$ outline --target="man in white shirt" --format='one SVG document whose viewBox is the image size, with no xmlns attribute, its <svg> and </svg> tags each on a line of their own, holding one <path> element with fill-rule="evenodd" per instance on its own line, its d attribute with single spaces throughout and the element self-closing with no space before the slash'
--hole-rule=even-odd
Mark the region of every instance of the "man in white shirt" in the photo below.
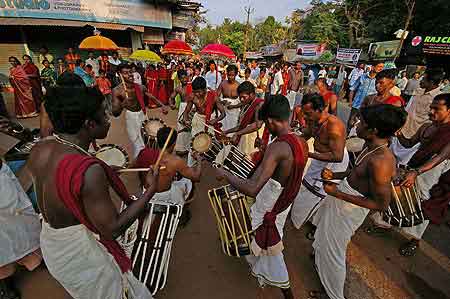
<svg viewBox="0 0 450 299">
<path fill-rule="evenodd" d="M 408 82 L 407 74 L 406 71 L 404 71 L 401 73 L 401 77 L 402 78 L 398 79 L 396 86 L 402 91 L 400 92 L 404 92 L 404 91 Z"/>
<path fill-rule="evenodd" d="M 113 65 L 117 66 L 121 64 L 121 60 L 119 59 L 119 55 L 117 51 L 115 51 L 113 52 L 111 57 L 109 57 L 109 62 L 112 66 Z"/>
<path fill-rule="evenodd" d="M 209 70 L 205 75 L 204 77 L 207 82 L 207 88 L 214 91 L 218 88 L 222 81 L 222 76 L 220 72 L 217 69 L 215 62 L 212 59 L 209 63 Z"/>
<path fill-rule="evenodd" d="M 326 78 L 327 74 L 326 68 L 325 67 L 321 67 L 321 69 L 318 74 L 318 77 L 321 78 Z"/>
<path fill-rule="evenodd" d="M 255 60 L 251 62 L 251 75 L 250 77 L 254 80 L 256 80 L 258 77 L 260 73 L 260 68 L 258 66 L 256 61 Z"/>
<path fill-rule="evenodd" d="M 334 89 L 334 93 L 338 96 L 339 99 L 339 94 L 341 90 L 345 80 L 347 77 L 347 73 L 345 69 L 345 66 L 341 65 L 339 69 L 338 75 L 336 81 L 336 82 L 333 88 Z"/>
<path fill-rule="evenodd" d="M 365 65 L 363 63 L 359 63 L 357 67 L 353 69 L 349 76 L 348 81 L 349 79 L 349 87 L 351 88 L 357 81 L 364 72 Z"/>
<path fill-rule="evenodd" d="M 313 85 L 315 84 L 315 78 L 316 80 L 314 72 L 311 68 L 308 73 L 308 85 L 312 86 Z"/>
<path fill-rule="evenodd" d="M 280 66 L 277 64 L 275 64 L 273 68 L 274 77 L 271 86 L 271 95 L 276 95 L 281 93 L 282 87 L 284 85 L 284 81 L 282 75 Z"/>
<path fill-rule="evenodd" d="M 92 67 L 92 69 L 96 77 L 100 76 L 99 75 L 99 65 L 98 60 L 94 58 L 94 53 L 91 51 L 89 51 L 88 55 L 88 59 L 85 60 L 85 65 L 91 65 Z"/>
</svg>

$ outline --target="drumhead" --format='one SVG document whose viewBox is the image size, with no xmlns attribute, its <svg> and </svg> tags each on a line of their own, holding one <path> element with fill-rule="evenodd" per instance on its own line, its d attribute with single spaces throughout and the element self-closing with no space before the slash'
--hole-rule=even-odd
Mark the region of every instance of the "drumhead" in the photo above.
<svg viewBox="0 0 450 299">
<path fill-rule="evenodd" d="M 101 160 L 110 166 L 115 166 L 127 168 L 129 160 L 128 155 L 125 151 L 125 150 L 115 145 L 102 145 L 97 153 L 95 153 L 95 157 Z"/>
<path fill-rule="evenodd" d="M 204 133 L 200 133 L 195 136 L 192 141 L 192 149 L 199 153 L 203 153 L 206 152 L 210 149 L 212 142 L 212 138 L 208 133 L 202 132 Z"/>
<path fill-rule="evenodd" d="M 356 153 L 362 151 L 365 143 L 365 140 L 361 138 L 357 137 L 351 137 L 346 140 L 346 147 L 349 153 L 350 152 Z"/>
<path fill-rule="evenodd" d="M 143 129 L 146 133 L 148 136 L 156 138 L 158 130 L 166 125 L 164 123 L 162 120 L 158 119 L 150 119 L 143 122 Z"/>
</svg>

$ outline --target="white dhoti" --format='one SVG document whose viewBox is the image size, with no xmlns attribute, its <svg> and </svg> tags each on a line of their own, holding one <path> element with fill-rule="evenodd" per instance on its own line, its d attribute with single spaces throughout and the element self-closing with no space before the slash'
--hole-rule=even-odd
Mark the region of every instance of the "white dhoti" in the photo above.
<svg viewBox="0 0 450 299">
<path fill-rule="evenodd" d="M 390 148 L 395 157 L 396 157 L 398 166 L 399 165 L 406 165 L 418 149 L 420 147 L 420 143 L 417 144 L 411 148 L 406 148 L 402 146 L 398 139 L 399 138 L 394 137 L 391 139 L 391 143 Z"/>
<path fill-rule="evenodd" d="M 187 152 L 189 149 L 190 144 L 191 140 L 191 132 L 187 131 L 182 132 L 180 133 L 181 130 L 185 128 L 183 125 L 178 122 L 177 125 L 177 129 L 178 133 L 177 138 L 175 149 L 176 152 Z M 188 103 L 182 102 L 181 101 L 180 106 L 178 112 L 178 120 L 182 119 L 184 111 Z"/>
<path fill-rule="evenodd" d="M 263 251 L 255 255 L 250 255 L 246 256 L 246 259 L 250 265 L 252 274 L 256 277 L 261 285 L 269 285 L 281 288 L 289 288 L 290 286 L 288 273 L 283 254 L 282 251 L 275 255 L 268 255 Z M 255 203 L 251 207 L 250 213 L 252 225 L 252 229 L 256 229 L 263 223 L 264 215 L 268 212 L 272 210 L 275 203 L 283 191 L 283 187 L 277 181 L 270 179 L 257 195 Z M 276 221 L 276 225 L 281 238 L 283 238 L 283 230 L 286 219 L 290 209 L 289 208 L 277 215 Z"/>
<path fill-rule="evenodd" d="M 142 123 L 147 119 L 143 111 L 134 112 L 127 110 L 125 111 L 126 127 L 128 136 L 133 148 L 133 158 L 136 158 L 140 152 L 145 146 L 143 138 L 141 133 Z"/>
<path fill-rule="evenodd" d="M 147 299 L 152 297 L 146 286 L 137 280 L 131 272 L 122 273 L 118 265 L 113 257 L 102 244 L 97 241 L 94 234 L 83 225 L 78 225 L 60 229 L 54 229 L 48 224 L 44 222 L 42 226 L 41 238 L 41 249 L 48 269 L 51 274 L 67 291 L 74 298 L 110 299 L 137 298 Z M 124 297 L 125 290 L 128 290 L 128 297 Z"/>
<path fill-rule="evenodd" d="M 289 102 L 290 108 L 292 111 L 293 109 L 296 101 L 296 97 L 297 93 L 293 91 L 289 91 L 286 96 Z"/>
<path fill-rule="evenodd" d="M 293 204 L 291 214 L 291 218 L 294 226 L 298 229 L 315 214 L 320 207 L 327 193 L 324 191 L 322 182 L 317 180 L 321 178 L 321 173 L 324 168 L 328 168 L 334 172 L 343 172 L 347 170 L 349 159 L 347 149 L 344 149 L 343 161 L 335 163 L 325 162 L 313 159 L 309 159 L 311 163 L 303 179 L 301 188 Z"/>
<path fill-rule="evenodd" d="M 315 262 L 319 276 L 328 296 L 332 299 L 344 299 L 344 286 L 346 275 L 346 252 L 347 246 L 356 230 L 361 226 L 365 218 L 369 212 L 369 209 L 363 208 L 328 195 L 324 200 L 322 208 L 318 212 L 319 220 L 315 236 L 315 240 L 313 246 L 315 253 Z M 351 187 L 345 178 L 340 184 L 338 189 L 345 193 L 357 196 L 363 196 Z"/>
<path fill-rule="evenodd" d="M 248 156 L 249 156 L 256 151 L 258 151 L 258 148 L 255 148 L 254 143 L 255 145 L 255 141 L 259 134 L 260 139 L 261 138 L 262 138 L 264 131 L 265 126 L 264 125 L 256 132 L 255 132 L 241 136 L 240 141 L 238 147 L 240 151 Z"/>
<path fill-rule="evenodd" d="M 237 126 L 239 122 L 240 109 L 238 108 L 231 109 L 225 108 L 225 117 L 222 121 L 222 130 L 225 131 L 233 128 Z M 224 98 L 223 100 L 231 103 L 231 105 L 236 105 L 240 103 L 240 99 L 238 98 L 234 99 L 228 98 Z M 230 134 L 227 136 L 231 136 L 234 134 Z"/>
<path fill-rule="evenodd" d="M 450 161 L 446 160 L 441 163 L 430 170 L 418 176 L 416 180 L 416 184 L 417 196 L 422 200 L 420 201 L 428 200 L 430 197 L 429 191 L 434 185 L 438 183 L 439 179 L 442 174 L 450 169 Z M 425 232 L 427 227 L 429 223 L 429 220 L 425 220 L 424 222 L 418 225 L 411 227 L 407 227 L 401 228 L 401 231 L 410 237 L 415 239 L 420 240 Z M 371 218 L 377 226 L 380 226 L 386 228 L 392 228 L 392 225 L 384 221 L 382 213 L 378 212 L 372 215 Z"/>
<path fill-rule="evenodd" d="M 172 182 L 170 189 L 164 192 L 156 193 L 152 199 L 169 203 L 176 204 L 183 206 L 185 202 L 192 190 L 192 181 L 186 178 L 182 178 L 181 180 Z"/>
<path fill-rule="evenodd" d="M 9 265 L 19 261 L 31 255 L 36 255 L 33 253 L 39 249 L 39 238 L 41 227 L 38 215 L 33 209 L 31 201 L 25 193 L 17 178 L 7 165 L 3 163 L 0 169 L 0 244 L 0 279 L 7 277 L 15 271 L 15 266 Z M 24 264 L 31 271 L 41 263 L 41 256 L 35 256 L 34 260 L 28 259 L 33 265 Z"/>
</svg>

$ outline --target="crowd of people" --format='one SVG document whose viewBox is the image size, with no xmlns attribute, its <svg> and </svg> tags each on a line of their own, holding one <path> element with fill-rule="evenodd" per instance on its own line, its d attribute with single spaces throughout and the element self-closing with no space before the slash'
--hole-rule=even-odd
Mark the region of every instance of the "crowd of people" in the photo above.
<svg viewBox="0 0 450 299">
<path fill-rule="evenodd" d="M 17 58 L 11 56 L 11 83 L 14 90 L 17 117 L 33 117 L 40 109 L 43 139 L 33 147 L 26 166 L 26 175 L 32 176 L 43 221 L 40 230 L 37 215 L 25 201 L 25 194 L 6 164 L 2 163 L 0 193 L 9 192 L 14 212 L 33 217 L 34 221 L 28 222 L 18 217 L 0 215 L 6 236 L 14 236 L 21 228 L 22 238 L 9 237 L 1 246 L 8 249 L 8 257 L 0 257 L 1 292 L 11 292 L 8 279 L 19 263 L 31 270 L 37 267 L 42 256 L 51 275 L 75 298 L 142 298 L 151 298 L 149 290 L 131 274 L 131 262 L 116 240 L 142 214 L 148 212 L 148 203 L 151 198 L 183 205 L 202 176 L 204 157 L 189 146 L 192 138 L 202 132 L 209 132 L 213 138 L 233 144 L 256 165 L 249 178 L 241 178 L 223 167 L 215 169 L 216 175 L 245 195 L 257 199 L 250 209 L 251 226 L 254 231 L 250 254 L 245 257 L 259 283 L 280 288 L 285 298 L 294 298 L 283 253 L 283 228 L 289 215 L 295 227 L 300 228 L 310 221 L 315 228 L 306 236 L 313 241 L 314 264 L 326 293 L 331 299 L 343 299 L 346 273 L 346 250 L 351 238 L 370 212 L 374 225 L 367 231 L 381 233 L 393 228 L 384 216 L 393 199 L 392 183 L 408 188 L 415 186 L 424 210 L 434 222 L 442 221 L 449 200 L 450 146 L 450 87 L 442 71 L 430 68 L 423 73 L 414 73 L 411 79 L 403 72 L 386 68 L 383 62 L 372 62 L 369 67 L 361 63 L 350 72 L 343 66 L 321 67 L 317 74 L 300 62 L 278 62 L 266 67 L 253 61 L 247 65 L 232 62 L 218 66 L 215 61 L 171 60 L 158 64 L 130 64 L 121 60 L 115 52 L 110 57 L 104 52 L 97 60 L 91 51 L 85 62 L 71 47 L 64 59 L 54 59 L 43 46 L 37 67 L 26 54 L 22 65 Z M 123 113 L 132 150 L 133 168 L 147 168 L 156 164 L 160 167 L 140 175 L 143 191 L 131 205 L 129 195 L 114 169 L 96 159 L 88 152 L 95 140 L 107 137 L 111 119 Z M 164 115 L 170 110 L 178 110 L 177 130 L 165 127 L 157 132 L 157 148 L 150 148 L 141 135 L 142 124 L 147 118 L 147 110 L 156 108 Z M 418 225 L 401 229 L 412 238 L 400 247 L 400 255 L 413 256 L 430 221 L 426 220 Z M 115 209 L 109 193 L 110 185 L 128 206 L 120 213 Z M 346 100 L 351 104 L 350 118 L 343 120 L 337 116 L 338 102 Z M 361 148 L 353 152 L 347 146 L 348 137 L 362 140 Z M 308 146 L 307 140 L 313 140 L 313 147 Z"/>
</svg>

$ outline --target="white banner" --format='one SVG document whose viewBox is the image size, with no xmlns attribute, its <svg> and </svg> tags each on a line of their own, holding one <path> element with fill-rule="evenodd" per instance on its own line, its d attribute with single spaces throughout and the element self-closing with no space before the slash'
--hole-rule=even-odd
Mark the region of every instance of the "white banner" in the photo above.
<svg viewBox="0 0 450 299">
<path fill-rule="evenodd" d="M 356 65 L 358 62 L 361 53 L 361 49 L 342 48 L 338 48 L 337 51 L 336 58 L 336 62 L 346 64 L 351 64 Z"/>
</svg>

